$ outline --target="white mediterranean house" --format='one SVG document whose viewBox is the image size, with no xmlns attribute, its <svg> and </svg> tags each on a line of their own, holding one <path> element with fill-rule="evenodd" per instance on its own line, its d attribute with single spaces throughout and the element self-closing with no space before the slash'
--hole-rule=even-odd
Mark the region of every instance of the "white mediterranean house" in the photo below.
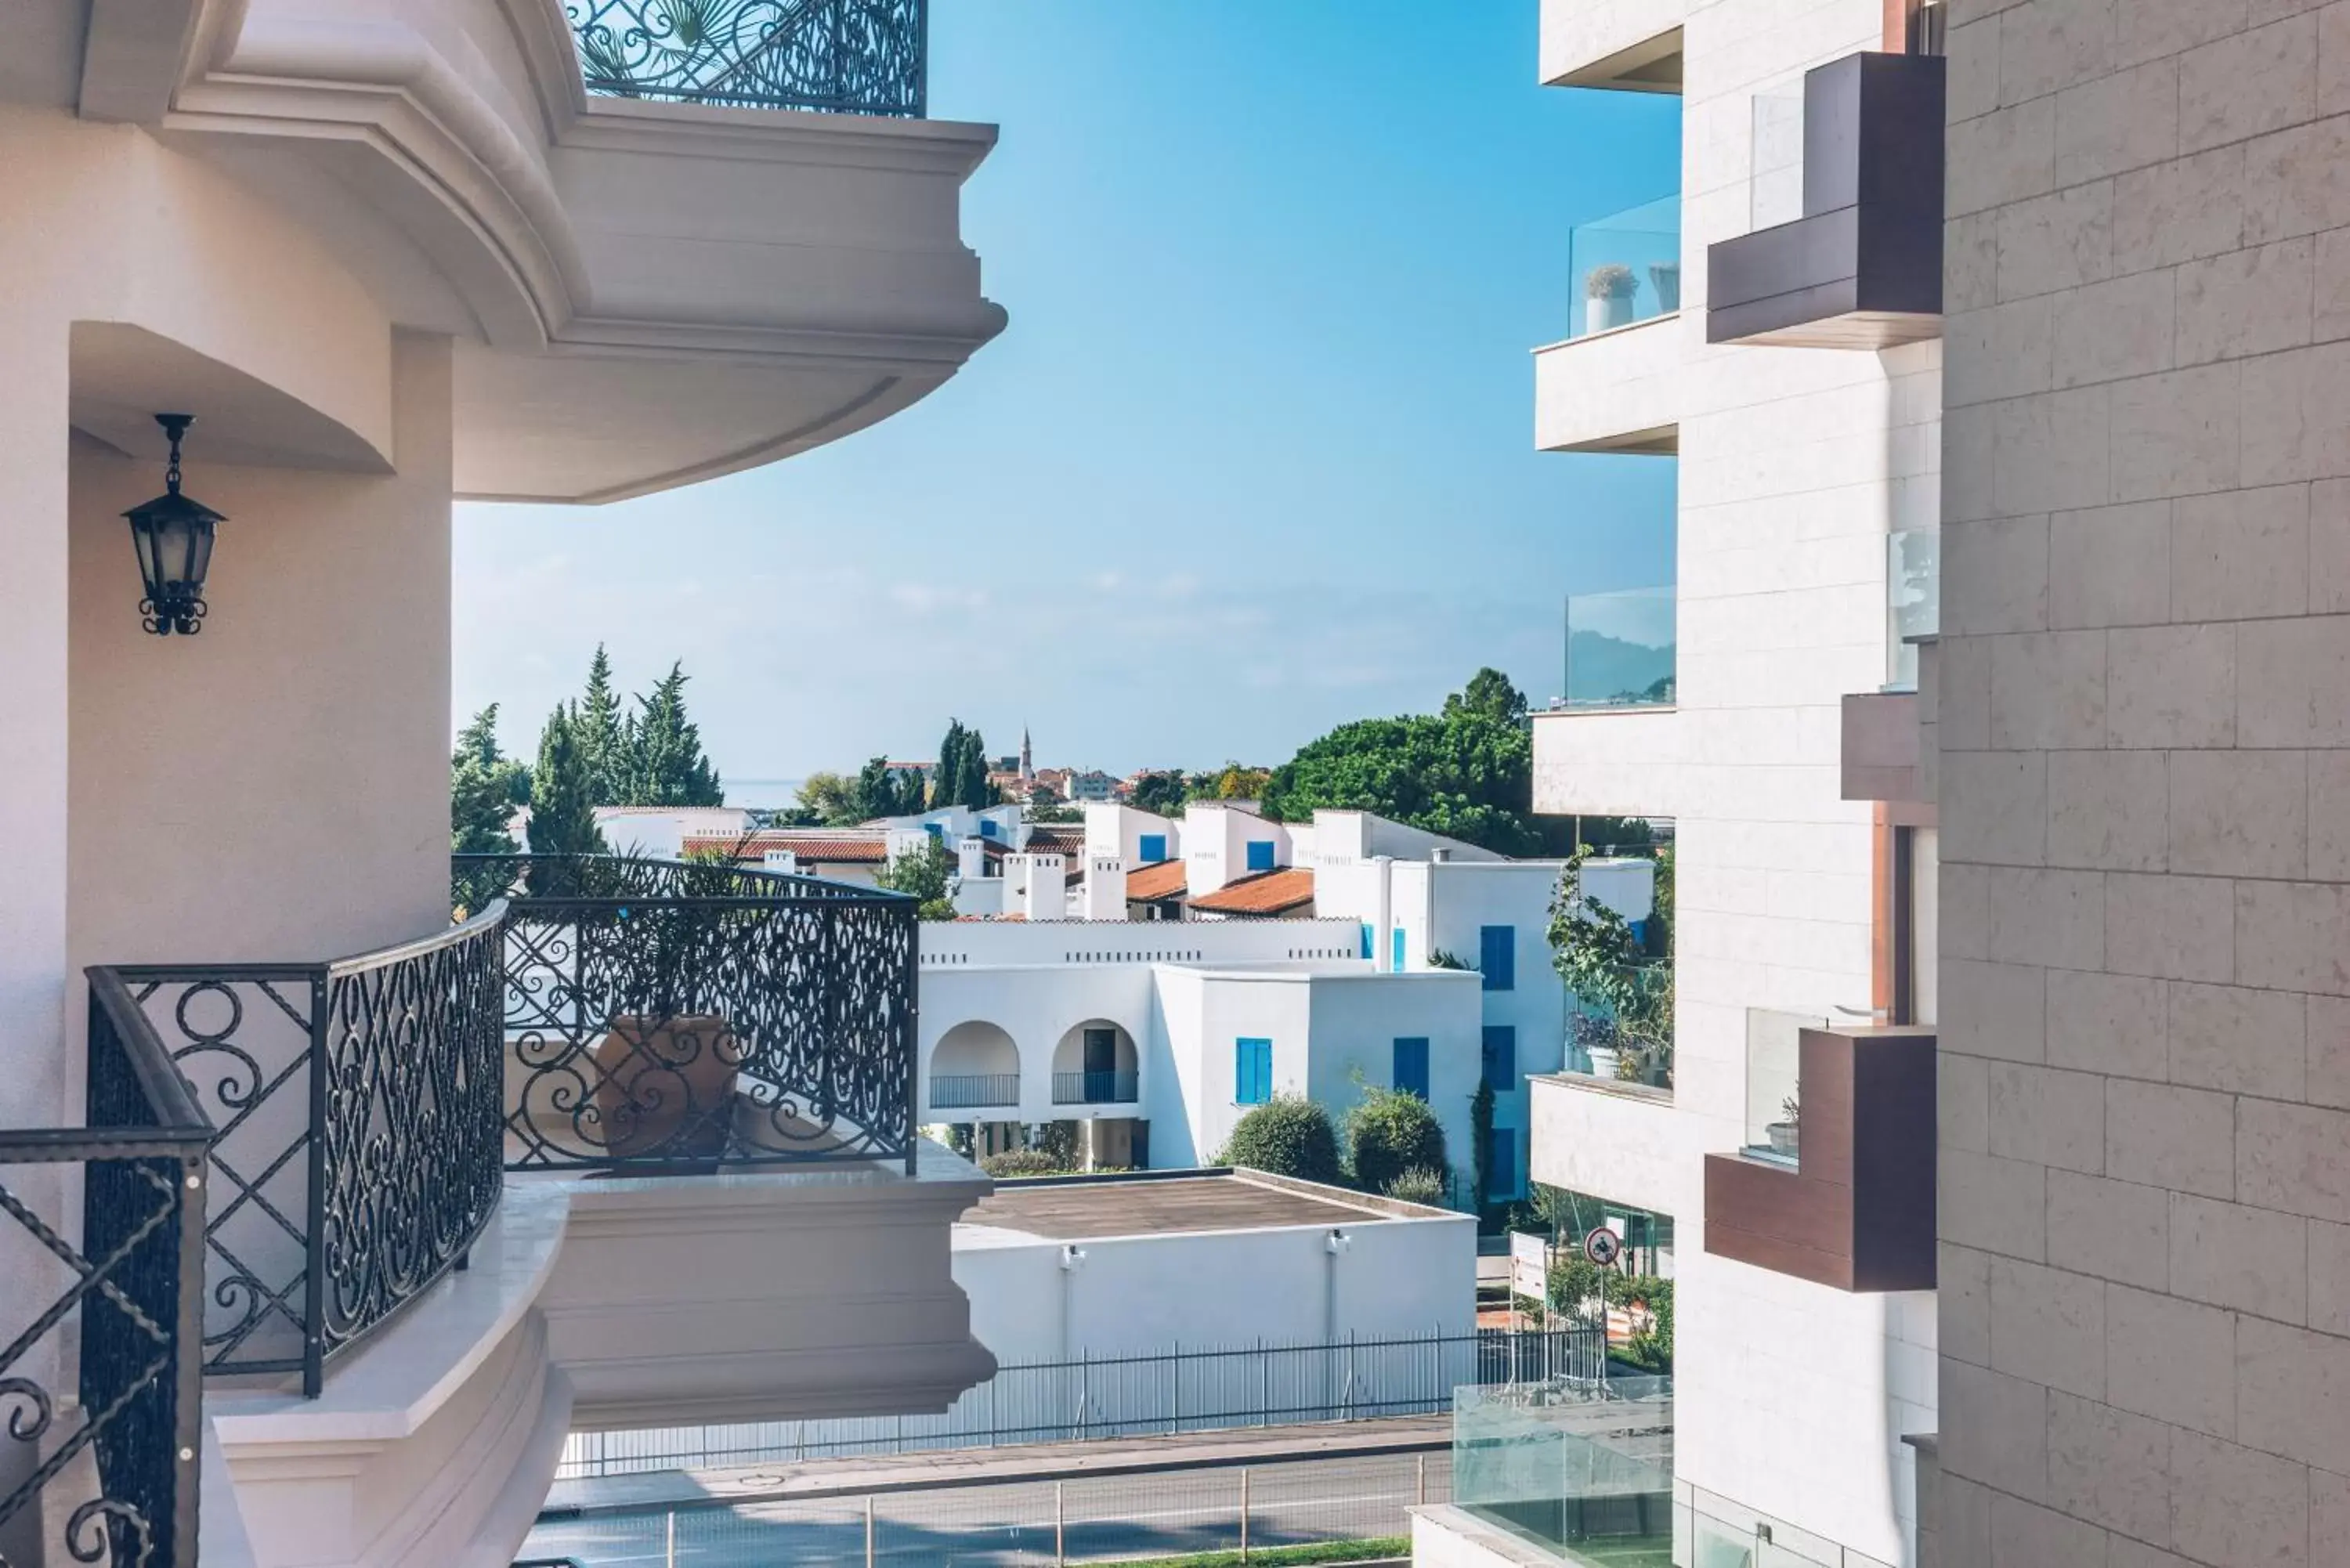
<svg viewBox="0 0 2350 1568">
<path fill-rule="evenodd" d="M 450 864 L 451 504 L 463 497 L 594 504 L 788 458 L 889 417 L 940 386 L 1004 325 L 959 233 L 960 186 L 994 143 L 993 127 L 925 119 L 923 0 L 867 0 L 852 30 L 813 0 L 770 37 L 753 5 L 713 5 L 692 48 L 642 26 L 633 0 L 456 0 L 393 6 L 351 0 L 19 0 L 0 63 L 1 711 L 12 862 L 0 898 L 0 1557 L 12 1563 L 504 1566 L 523 1541 L 567 1432 L 702 1421 L 939 1410 L 991 1370 L 950 1272 L 950 1226 L 986 1184 L 911 1124 L 913 922 L 900 902 L 743 871 L 697 881 L 549 863 Z"/>
<path fill-rule="evenodd" d="M 1546 926 L 1564 862 L 1513 859 L 1362 812 L 1320 810 L 1309 823 L 1277 824 L 1229 803 L 1191 806 L 1180 821 L 1107 803 L 1088 808 L 1081 872 L 1068 873 L 1064 855 L 1032 851 L 1003 857 L 1003 890 L 1019 919 L 925 923 L 922 932 L 925 1121 L 977 1126 L 987 1148 L 1016 1126 L 1064 1119 L 1084 1122 L 1088 1164 L 1172 1168 L 1211 1161 L 1245 1108 L 1277 1092 L 1305 1094 L 1341 1114 L 1359 1097 L 1358 1083 L 1421 1092 L 1443 1121 L 1454 1169 L 1498 1199 L 1523 1193 L 1527 1081 L 1564 1066 L 1570 997 L 1553 969 Z M 1630 921 L 1646 920 L 1654 906 L 1654 862 L 1632 857 L 1587 862 L 1583 888 Z M 1482 1081 L 1494 1088 L 1494 1137 L 1488 1168 L 1472 1170 L 1469 1100 Z M 1215 874 L 1235 845 L 1243 862 L 1258 845 L 1257 866 L 1229 880 Z M 1157 919 L 1154 905 L 1180 899 L 1186 919 Z"/>
</svg>

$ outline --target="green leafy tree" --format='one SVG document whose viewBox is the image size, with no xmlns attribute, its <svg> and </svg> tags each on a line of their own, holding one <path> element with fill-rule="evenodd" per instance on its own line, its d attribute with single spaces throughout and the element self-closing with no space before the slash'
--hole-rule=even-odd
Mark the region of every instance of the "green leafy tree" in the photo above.
<svg viewBox="0 0 2350 1568">
<path fill-rule="evenodd" d="M 1423 715 L 1352 722 L 1309 743 L 1274 773 L 1263 798 L 1266 815 L 1276 820 L 1304 821 L 1317 808 L 1365 810 L 1508 855 L 1537 854 L 1542 839 L 1528 814 L 1531 793 L 1531 742 L 1525 732 L 1481 713 L 1462 712 L 1450 719 Z"/>
<path fill-rule="evenodd" d="M 1217 1162 L 1329 1185 L 1338 1184 L 1343 1175 L 1336 1130 L 1326 1110 L 1318 1104 L 1296 1096 L 1278 1095 L 1245 1113 L 1235 1125 Z"/>
<path fill-rule="evenodd" d="M 571 721 L 572 735 L 587 781 L 590 803 L 598 805 L 620 805 L 627 768 L 627 730 L 624 702 L 612 684 L 610 661 L 605 648 L 600 642 L 592 659 L 586 690 Z"/>
<path fill-rule="evenodd" d="M 795 794 L 799 808 L 817 826 L 847 826 L 861 821 L 857 783 L 836 772 L 821 771 L 809 775 Z"/>
<path fill-rule="evenodd" d="M 1216 776 L 1214 796 L 1222 800 L 1261 800 L 1270 784 L 1272 775 L 1268 770 L 1231 763 Z"/>
<path fill-rule="evenodd" d="M 608 848 L 594 818 L 593 779 L 579 737 L 581 719 L 577 709 L 557 706 L 543 729 L 536 763 L 532 774 L 531 812 L 526 832 L 529 847 L 533 856 L 604 854 Z"/>
<path fill-rule="evenodd" d="M 1189 793 L 1183 774 L 1179 772 L 1149 772 L 1138 778 L 1129 801 L 1135 809 L 1170 817 L 1181 816 Z"/>
<path fill-rule="evenodd" d="M 1431 1107 L 1416 1094 L 1374 1085 L 1366 1087 L 1361 1100 L 1347 1113 L 1347 1123 L 1350 1159 L 1357 1186 L 1369 1192 L 1384 1192 L 1389 1184 L 1409 1171 L 1449 1169 L 1443 1131 Z"/>
<path fill-rule="evenodd" d="M 1525 696 L 1501 672 L 1488 666 L 1478 670 L 1462 691 L 1448 696 L 1440 715 L 1448 720 L 1469 714 L 1481 714 L 1514 726 L 1524 722 L 1528 714 Z"/>
<path fill-rule="evenodd" d="M 884 888 L 917 898 L 919 917 L 925 919 L 953 919 L 956 915 L 949 897 L 949 884 L 958 868 L 957 857 L 940 837 L 927 836 L 920 847 L 892 858 L 876 876 L 876 884 Z"/>
<path fill-rule="evenodd" d="M 650 694 L 638 697 L 639 711 L 626 726 L 624 749 L 627 754 L 625 800 L 619 804 L 658 806 L 718 805 L 723 803 L 723 782 L 702 752 L 698 729 L 688 715 L 684 690 L 688 680 L 680 663 L 658 682 Z"/>
</svg>

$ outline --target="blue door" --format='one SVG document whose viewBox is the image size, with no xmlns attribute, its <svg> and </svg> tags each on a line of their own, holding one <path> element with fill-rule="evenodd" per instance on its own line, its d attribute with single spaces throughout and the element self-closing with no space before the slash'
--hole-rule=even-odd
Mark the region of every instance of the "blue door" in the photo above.
<svg viewBox="0 0 2350 1568">
<path fill-rule="evenodd" d="M 1413 1094 L 1425 1100 L 1429 1098 L 1429 1040 L 1424 1037 L 1400 1037 L 1394 1040 L 1391 1081 L 1392 1086 L 1397 1090 Z"/>
<path fill-rule="evenodd" d="M 1482 1033 L 1482 1064 L 1484 1084 L 1497 1094 L 1509 1092 L 1516 1086 L 1515 1030 L 1513 1025 L 1485 1025 Z"/>
<path fill-rule="evenodd" d="M 1517 1129 L 1496 1127 L 1490 1147 L 1485 1197 L 1489 1199 L 1517 1197 L 1521 1194 L 1522 1179 L 1519 1173 L 1519 1152 Z"/>
<path fill-rule="evenodd" d="M 1236 1039 L 1234 1102 L 1241 1105 L 1266 1104 L 1272 1097 L 1272 1042 L 1267 1038 L 1244 1038 Z"/>
<path fill-rule="evenodd" d="M 1392 930 L 1390 969 L 1394 972 L 1402 972 L 1405 968 L 1406 930 L 1399 925 Z"/>
<path fill-rule="evenodd" d="M 1376 958 L 1376 929 L 1368 921 L 1361 924 L 1360 957 L 1367 961 Z"/>
<path fill-rule="evenodd" d="M 1480 928 L 1480 966 L 1484 991 L 1510 991 L 1514 989 L 1515 928 L 1508 925 L 1486 925 Z"/>
</svg>

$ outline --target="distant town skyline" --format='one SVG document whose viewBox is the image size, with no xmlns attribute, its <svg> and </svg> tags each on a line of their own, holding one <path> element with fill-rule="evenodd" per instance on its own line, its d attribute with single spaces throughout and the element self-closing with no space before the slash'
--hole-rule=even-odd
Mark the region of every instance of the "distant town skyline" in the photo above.
<svg viewBox="0 0 2350 1568">
<path fill-rule="evenodd" d="M 1079 0 L 937 0 L 929 73 L 934 115 L 999 122 L 1002 140 L 965 191 L 965 233 L 1011 325 L 941 392 L 879 427 L 766 469 L 606 508 L 461 506 L 455 545 L 455 718 L 498 701 L 506 748 L 526 754 L 553 704 L 577 692 L 598 640 L 632 691 L 682 659 L 704 745 L 725 776 L 775 781 L 931 751 L 952 717 L 1011 753 L 1024 722 L 1054 762 L 1125 774 L 1140 766 L 1274 765 L 1339 722 L 1434 709 L 1482 664 L 1503 668 L 1538 705 L 1562 691 L 1562 595 L 1669 579 L 1669 467 L 1643 458 L 1541 454 L 1531 444 L 1529 349 L 1565 335 L 1573 308 L 1569 228 L 1673 189 L 1675 104 L 1537 86 L 1533 0 L 1450 10 L 1440 27 L 1403 0 L 1140 0 L 1111 7 Z"/>
</svg>

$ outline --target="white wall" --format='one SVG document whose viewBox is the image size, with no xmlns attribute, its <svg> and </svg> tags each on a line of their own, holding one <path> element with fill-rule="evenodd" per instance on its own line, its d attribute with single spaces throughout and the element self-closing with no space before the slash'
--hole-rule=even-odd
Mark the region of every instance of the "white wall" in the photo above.
<svg viewBox="0 0 2350 1568">
<path fill-rule="evenodd" d="M 681 858 L 686 840 L 692 838 L 738 838 L 748 830 L 748 814 L 744 809 L 721 806 L 652 810 L 637 807 L 598 807 L 593 815 L 607 844 L 613 853 L 671 859 Z"/>
<path fill-rule="evenodd" d="M 1468 1334 L 1474 1323 L 1475 1220 L 1466 1214 L 1399 1218 L 1366 1213 L 1337 1222 L 1347 1240 L 1336 1254 L 1327 1246 L 1332 1226 L 1320 1225 L 1092 1238 L 1071 1243 L 1084 1253 L 1074 1270 L 1062 1269 L 1063 1242 L 970 1223 L 956 1226 L 952 1272 L 971 1299 L 972 1333 L 1001 1362 L 1163 1352 L 1174 1342 L 1198 1347 L 1386 1337 Z"/>
<path fill-rule="evenodd" d="M 1284 825 L 1269 821 L 1253 810 L 1234 803 L 1188 803 L 1181 847 L 1187 868 L 1188 890 L 1196 898 L 1247 875 L 1247 845 L 1253 840 L 1271 841 L 1275 867 L 1292 864 L 1289 831 Z"/>
<path fill-rule="evenodd" d="M 1147 835 L 1161 836 L 1166 841 L 1167 859 L 1183 859 L 1182 823 L 1110 801 L 1085 805 L 1086 849 L 1088 855 L 1106 855 L 1118 857 L 1130 870 L 1146 864 L 1141 853 L 1141 838 Z"/>
</svg>

